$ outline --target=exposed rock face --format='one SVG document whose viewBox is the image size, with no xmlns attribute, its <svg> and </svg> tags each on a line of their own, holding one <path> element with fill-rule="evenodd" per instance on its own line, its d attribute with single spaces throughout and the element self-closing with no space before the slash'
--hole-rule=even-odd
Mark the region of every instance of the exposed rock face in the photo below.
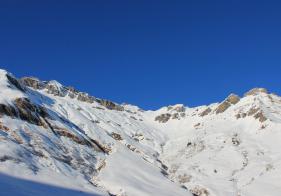
<svg viewBox="0 0 281 196">
<path fill-rule="evenodd" d="M 209 196 L 209 194 L 208 190 L 204 189 L 206 188 L 198 187 L 194 187 L 194 188 L 190 190 L 193 194 L 193 195 L 198 196 Z"/>
<path fill-rule="evenodd" d="M 35 124 L 39 126 L 43 126 L 46 124 L 41 119 L 49 116 L 47 112 L 43 107 L 35 105 L 36 104 L 31 103 L 29 99 L 25 98 L 19 98 L 15 100 L 14 103 L 17 109 L 20 119 L 24 120 L 33 124 Z"/>
<path fill-rule="evenodd" d="M 73 99 L 74 97 L 75 99 L 76 95 L 80 92 L 78 91 L 73 87 L 69 86 L 71 87 L 66 87 L 68 90 L 68 96 Z"/>
<path fill-rule="evenodd" d="M 83 102 L 93 103 L 95 100 L 95 98 L 91 96 L 90 97 L 87 93 L 83 93 L 79 92 L 78 95 L 77 99 Z"/>
<path fill-rule="evenodd" d="M 231 105 L 229 102 L 225 101 L 223 102 L 218 106 L 216 110 L 216 114 L 222 113 L 228 109 Z"/>
<path fill-rule="evenodd" d="M 62 97 L 66 96 L 67 92 L 67 88 L 58 83 L 59 82 L 53 81 L 49 81 L 46 86 L 47 91 L 48 90 L 47 92 L 50 94 L 52 94 L 56 96 L 60 96 Z"/>
<path fill-rule="evenodd" d="M 33 77 L 24 77 L 19 80 L 25 85 L 34 89 L 41 89 L 45 88 L 46 84 L 42 82 L 37 78 Z"/>
<path fill-rule="evenodd" d="M 14 107 L 10 106 L 11 105 L 0 104 L 0 114 L 2 115 L 6 115 L 14 118 L 15 117 L 17 116 L 17 113 Z"/>
<path fill-rule="evenodd" d="M 239 113 L 235 115 L 237 119 L 244 118 L 248 115 L 245 113 Z"/>
<path fill-rule="evenodd" d="M 208 108 L 204 110 L 204 111 L 199 114 L 199 116 L 203 117 L 204 116 L 208 115 L 212 110 L 208 107 Z"/>
<path fill-rule="evenodd" d="M 172 115 L 172 119 L 178 119 L 179 121 L 180 118 L 179 113 L 175 113 L 173 114 Z"/>
<path fill-rule="evenodd" d="M 261 93 L 266 93 L 267 95 L 268 91 L 268 90 L 264 88 L 254 88 L 252 89 L 243 95 L 246 96 L 255 95 Z"/>
<path fill-rule="evenodd" d="M 3 125 L 1 121 L 0 123 L 0 130 L 2 130 L 6 132 L 10 130 L 7 126 Z"/>
<path fill-rule="evenodd" d="M 141 133 L 137 133 L 133 135 L 132 134 L 132 138 L 136 141 L 139 141 L 144 140 L 144 135 Z"/>
<path fill-rule="evenodd" d="M 186 108 L 185 109 L 184 105 L 180 104 L 178 105 L 173 106 L 169 106 L 167 107 L 167 111 L 184 112 L 185 112 Z"/>
<path fill-rule="evenodd" d="M 110 110 L 124 111 L 124 107 L 116 104 L 108 100 L 100 99 L 95 100 L 105 107 Z"/>
<path fill-rule="evenodd" d="M 178 104 L 173 106 L 169 106 L 168 105 L 167 110 L 168 113 L 166 113 L 162 114 L 155 117 L 155 121 L 157 121 L 161 123 L 164 123 L 170 120 L 171 119 L 175 120 L 175 119 L 179 120 L 185 117 L 186 115 L 185 110 L 186 112 L 186 110 L 185 106 L 181 104 Z"/>
<path fill-rule="evenodd" d="M 124 107 L 113 102 L 108 100 L 102 99 L 96 99 L 95 97 L 91 96 L 87 93 L 81 92 L 72 87 L 66 87 L 55 81 L 54 80 L 46 82 L 47 81 L 41 81 L 38 79 L 34 77 L 24 77 L 19 80 L 23 83 L 23 84 L 34 89 L 41 89 L 39 90 L 46 89 L 48 94 L 52 94 L 56 96 L 60 96 L 63 97 L 68 96 L 73 99 L 77 98 L 76 99 L 82 102 L 94 103 L 95 101 L 99 103 L 106 108 L 110 110 L 124 111 Z M 20 87 L 20 84 L 16 84 L 17 80 L 15 79 L 13 80 L 13 84 L 14 84 Z"/>
<path fill-rule="evenodd" d="M 267 119 L 262 112 L 261 110 L 260 113 L 259 111 L 256 115 L 255 113 L 255 117 L 254 115 L 255 119 L 259 119 L 260 122 L 263 122 L 267 120 Z"/>
<path fill-rule="evenodd" d="M 230 106 L 235 104 L 239 102 L 240 98 L 236 95 L 234 94 L 232 94 L 228 96 L 226 100 L 221 103 L 216 109 L 216 114 L 222 113 L 227 110 Z"/>
<path fill-rule="evenodd" d="M 239 96 L 235 95 L 236 94 L 231 94 L 231 96 L 230 94 L 226 100 L 227 101 L 232 104 L 235 104 L 239 102 L 240 100 Z"/>
<path fill-rule="evenodd" d="M 23 91 L 25 91 L 24 88 L 17 79 L 8 74 L 6 74 L 6 76 L 7 78 L 10 83 L 11 84 L 21 91 L 25 92 Z"/>
<path fill-rule="evenodd" d="M 239 113 L 235 115 L 237 119 L 244 118 L 247 116 L 252 116 L 256 119 L 257 119 L 261 122 L 263 122 L 267 120 L 267 118 L 264 114 L 261 108 L 257 107 L 252 107 L 247 111 L 249 112 L 244 113 L 246 112 Z"/>
<path fill-rule="evenodd" d="M 123 139 L 120 134 L 113 132 L 112 131 L 111 136 L 112 138 L 116 140 L 120 140 L 118 141 L 122 140 L 123 140 Z"/>
<path fill-rule="evenodd" d="M 173 109 L 173 110 L 177 112 L 185 112 L 185 110 L 186 110 L 184 106 L 178 106 Z"/>
<path fill-rule="evenodd" d="M 156 121 L 160 122 L 161 123 L 165 123 L 171 118 L 171 114 L 167 113 L 166 114 L 162 114 L 156 117 L 155 120 Z"/>
<path fill-rule="evenodd" d="M 43 120 L 42 118 L 48 117 L 49 116 L 45 109 L 43 107 L 39 106 L 36 105 L 30 102 L 29 99 L 25 98 L 16 98 L 18 99 L 14 100 L 14 106 L 12 105 L 8 105 L 0 104 L 0 114 L 2 115 L 6 115 L 15 118 L 20 118 L 20 119 L 39 126 L 44 126 L 46 125 Z"/>
</svg>

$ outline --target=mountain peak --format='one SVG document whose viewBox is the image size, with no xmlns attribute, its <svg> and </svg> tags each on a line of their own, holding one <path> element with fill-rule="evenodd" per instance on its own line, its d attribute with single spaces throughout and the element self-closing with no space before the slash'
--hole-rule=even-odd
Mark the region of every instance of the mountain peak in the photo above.
<svg viewBox="0 0 281 196">
<path fill-rule="evenodd" d="M 6 70 L 2 69 L 0 69 L 0 78 L 2 75 L 6 75 L 8 72 Z"/>
<path fill-rule="evenodd" d="M 268 91 L 268 90 L 264 88 L 254 88 L 248 91 L 248 92 L 243 95 L 245 96 L 256 95 L 262 93 L 266 93 L 267 95 Z"/>
</svg>

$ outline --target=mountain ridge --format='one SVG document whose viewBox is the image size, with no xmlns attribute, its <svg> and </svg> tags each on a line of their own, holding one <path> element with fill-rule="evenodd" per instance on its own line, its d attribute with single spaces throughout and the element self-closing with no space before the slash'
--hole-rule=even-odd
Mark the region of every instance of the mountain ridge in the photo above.
<svg viewBox="0 0 281 196">
<path fill-rule="evenodd" d="M 281 177 L 281 166 L 279 149 L 281 114 L 281 98 L 263 88 L 253 88 L 242 97 L 232 94 L 220 102 L 196 107 L 187 107 L 182 104 L 163 107 L 157 110 L 142 110 L 137 106 L 126 104 L 119 104 L 108 100 L 97 98 L 86 93 L 80 92 L 72 87 L 66 87 L 56 81 L 41 81 L 34 77 L 26 77 L 18 79 L 4 70 L 0 70 L 0 172 L 11 175 L 46 183 L 53 184 L 101 195 L 135 196 L 166 195 L 229 196 L 236 195 L 255 196 L 263 193 L 277 196 L 281 188 L 275 181 Z M 260 183 L 268 183 L 261 188 Z"/>
</svg>

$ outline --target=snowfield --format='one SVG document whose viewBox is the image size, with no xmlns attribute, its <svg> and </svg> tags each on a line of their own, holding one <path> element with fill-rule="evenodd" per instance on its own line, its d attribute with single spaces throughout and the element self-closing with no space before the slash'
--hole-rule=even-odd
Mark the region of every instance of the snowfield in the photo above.
<svg viewBox="0 0 281 196">
<path fill-rule="evenodd" d="M 38 79 L 29 77 L 18 79 L 4 70 L 0 70 L 0 173 L 0 182 L 1 194 L 8 195 L 92 195 L 139 196 L 187 196 L 191 195 L 204 196 L 279 196 L 281 191 L 281 124 L 281 98 L 277 95 L 268 93 L 265 89 L 258 88 L 250 91 L 241 98 L 236 95 L 232 94 L 220 102 L 205 106 L 189 108 L 180 104 L 164 107 L 156 111 L 145 111 L 135 106 L 125 104 L 121 105 L 107 100 L 96 98 L 71 87 L 66 87 L 56 81 L 42 81 Z"/>
</svg>

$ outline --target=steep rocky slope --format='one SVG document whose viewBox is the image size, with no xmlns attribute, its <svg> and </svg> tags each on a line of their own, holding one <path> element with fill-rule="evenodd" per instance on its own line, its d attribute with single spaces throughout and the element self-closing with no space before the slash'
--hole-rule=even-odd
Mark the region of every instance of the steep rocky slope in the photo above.
<svg viewBox="0 0 281 196">
<path fill-rule="evenodd" d="M 70 87 L 66 87 L 55 81 L 44 81 L 31 77 L 17 79 L 12 75 L 1 69 L 0 77 L 0 170 L 3 174 L 50 185 L 77 190 L 74 195 L 81 194 L 129 196 L 179 196 L 183 195 L 214 196 L 251 196 L 266 195 L 277 196 L 281 191 L 280 179 L 281 175 L 281 134 L 280 130 L 281 114 L 281 98 L 274 94 L 270 94 L 264 89 L 257 88 L 250 91 L 242 97 L 232 94 L 221 102 L 205 106 L 190 108 L 180 105 L 164 107 L 156 111 L 144 111 L 136 106 L 125 104 L 119 104 L 106 100 L 94 97 Z M 7 178 L 1 176 L 0 181 Z"/>
</svg>

